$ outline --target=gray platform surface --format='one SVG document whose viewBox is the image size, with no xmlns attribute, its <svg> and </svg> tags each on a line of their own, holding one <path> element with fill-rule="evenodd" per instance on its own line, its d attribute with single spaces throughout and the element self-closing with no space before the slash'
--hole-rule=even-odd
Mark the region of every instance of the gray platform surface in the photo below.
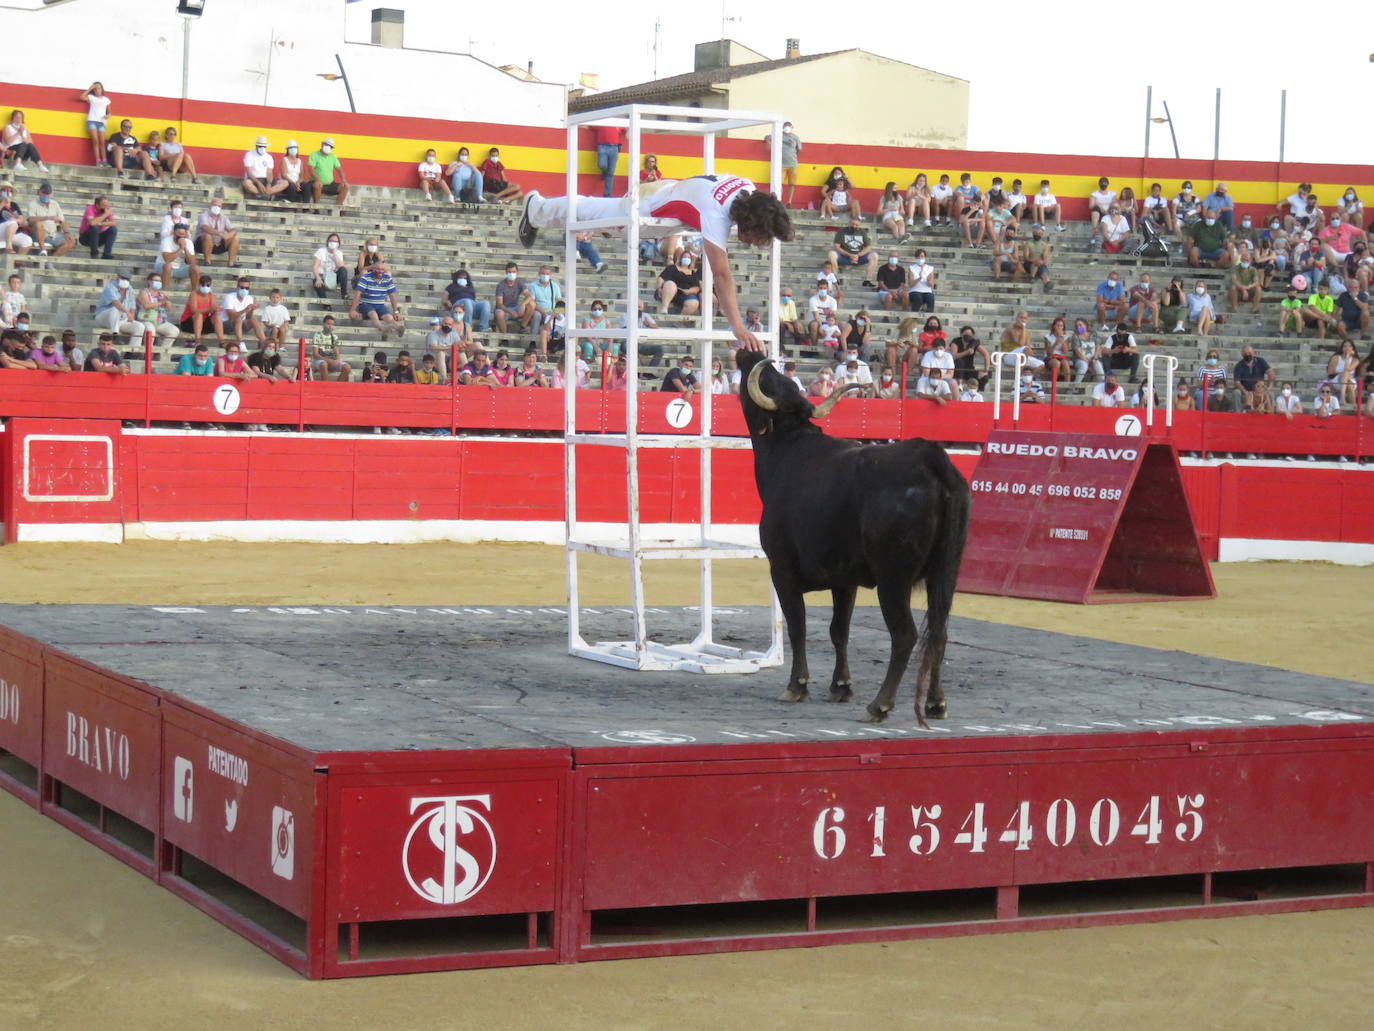
<svg viewBox="0 0 1374 1031">
<path fill-rule="evenodd" d="M 810 609 L 811 701 L 794 706 L 777 702 L 788 667 L 737 676 L 634 672 L 566 655 L 566 611 L 555 607 L 189 607 L 0 605 L 0 624 L 99 665 L 198 703 L 226 717 L 313 751 L 407 750 L 852 740 L 884 738 L 1026 736 L 1374 721 L 1374 685 L 955 617 L 944 671 L 950 718 L 922 731 L 913 717 L 914 681 L 909 673 L 890 721 L 876 728 L 858 722 L 886 667 L 887 636 L 877 609 L 856 609 L 850 646 L 856 700 L 845 706 L 825 702 L 832 661 L 826 607 Z M 766 643 L 766 609 L 718 609 L 717 640 L 755 648 Z M 663 641 L 690 639 L 698 614 L 688 609 L 653 609 L 650 636 Z M 626 639 L 630 620 L 624 610 L 585 609 L 586 639 Z"/>
</svg>

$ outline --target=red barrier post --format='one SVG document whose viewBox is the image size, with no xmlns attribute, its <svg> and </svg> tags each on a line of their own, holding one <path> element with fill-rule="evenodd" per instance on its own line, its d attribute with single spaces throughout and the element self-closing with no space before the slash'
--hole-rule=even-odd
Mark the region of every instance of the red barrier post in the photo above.
<svg viewBox="0 0 1374 1031">
<path fill-rule="evenodd" d="M 145 333 L 145 412 L 144 423 L 146 429 L 151 426 L 151 404 L 153 349 L 154 333 L 150 330 Z"/>
<path fill-rule="evenodd" d="M 1051 396 L 1049 422 L 1049 429 L 1053 433 L 1055 421 L 1055 410 L 1057 402 L 1058 367 L 1052 368 L 1051 385 Z"/>
<path fill-rule="evenodd" d="M 1209 380 L 1204 377 L 1201 390 L 1202 398 L 1202 403 L 1200 423 L 1200 457 L 1205 460 L 1208 456 L 1207 443 L 1207 415 L 1209 408 L 1209 397 L 1210 391 L 1208 387 Z"/>
<path fill-rule="evenodd" d="M 297 378 L 298 412 L 297 429 L 299 433 L 304 431 L 304 384 L 310 373 L 310 368 L 307 361 L 306 340 L 303 335 L 298 341 L 298 373 Z"/>
<path fill-rule="evenodd" d="M 450 415 L 450 435 L 456 435 L 457 425 L 457 388 L 459 371 L 457 366 L 458 344 L 450 344 L 449 369 L 451 392 Z"/>
<path fill-rule="evenodd" d="M 602 349 L 601 354 L 601 390 L 609 390 L 608 375 L 610 351 Z"/>
<path fill-rule="evenodd" d="M 901 362 L 900 367 L 900 373 L 901 377 L 900 384 L 900 398 L 904 401 L 907 397 L 908 360 L 904 357 Z"/>
</svg>

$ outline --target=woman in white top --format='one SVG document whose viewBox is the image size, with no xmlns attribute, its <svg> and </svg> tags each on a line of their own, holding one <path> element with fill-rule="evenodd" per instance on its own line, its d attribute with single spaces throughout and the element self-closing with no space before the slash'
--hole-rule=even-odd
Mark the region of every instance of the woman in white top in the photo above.
<svg viewBox="0 0 1374 1031">
<path fill-rule="evenodd" d="M 913 223 L 919 213 L 923 220 L 925 226 L 931 226 L 931 209 L 932 197 L 926 173 L 922 172 L 917 174 L 906 193 L 906 220 Z"/>
<path fill-rule="evenodd" d="M 338 234 L 330 234 L 324 246 L 316 250 L 313 257 L 312 276 L 312 284 L 316 294 L 321 299 L 328 299 L 328 281 L 333 280 L 342 300 L 349 301 L 349 275 Z"/>
<path fill-rule="evenodd" d="M 14 158 L 13 169 L 22 171 L 25 167 L 23 162 L 27 160 L 36 164 L 39 171 L 48 171 L 32 141 L 29 131 L 24 122 L 24 111 L 15 109 L 12 113 L 10 121 L 4 126 L 0 141 L 5 156 Z"/>
<path fill-rule="evenodd" d="M 1099 189 L 1090 194 L 1090 216 L 1094 229 L 1101 218 L 1108 214 L 1111 204 L 1116 198 L 1116 192 L 1109 188 L 1109 179 L 1105 176 L 1099 179 Z"/>
<path fill-rule="evenodd" d="M 444 168 L 436 161 L 437 155 L 435 150 L 431 149 L 426 152 L 425 158 L 417 167 L 420 187 L 424 194 L 426 200 L 433 200 L 432 190 L 437 184 L 450 201 L 455 201 L 455 197 L 452 189 L 444 177 Z"/>
<path fill-rule="evenodd" d="M 1353 342 L 1347 339 L 1341 343 L 1340 347 L 1329 359 L 1325 379 L 1322 386 L 1330 386 L 1341 404 L 1356 405 L 1356 370 L 1359 364 L 1359 358 Z"/>
<path fill-rule="evenodd" d="M 192 184 L 199 184 L 197 172 L 192 157 L 181 144 L 177 130 L 174 126 L 169 126 L 163 131 L 161 144 L 156 161 L 173 178 L 183 170 L 190 175 Z"/>
<path fill-rule="evenodd" d="M 1275 411 L 1290 419 L 1295 415 L 1299 415 L 1303 413 L 1302 403 L 1291 382 L 1284 382 L 1280 393 L 1275 399 Z"/>
<path fill-rule="evenodd" d="M 89 105 L 86 126 L 93 149 L 94 162 L 97 167 L 108 165 L 105 147 L 105 132 L 111 98 L 105 93 L 102 82 L 96 81 L 78 98 Z"/>
<path fill-rule="evenodd" d="M 299 203 L 305 203 L 313 200 L 313 191 L 306 176 L 306 161 L 299 156 L 299 146 L 295 140 L 289 140 L 280 163 L 280 176 L 288 183 L 281 195 L 286 200 Z"/>
<path fill-rule="evenodd" d="M 710 388 L 712 394 L 731 394 L 730 375 L 724 371 L 721 359 L 713 359 L 711 366 L 711 379 Z"/>
<path fill-rule="evenodd" d="M 1341 198 L 1337 203 L 1337 207 L 1347 221 L 1358 227 L 1363 227 L 1363 210 L 1364 206 L 1354 187 L 1348 187 Z"/>
<path fill-rule="evenodd" d="M 895 240 L 902 240 L 906 233 L 906 224 L 904 216 L 905 201 L 897 190 L 895 181 L 889 181 L 885 187 L 878 209 L 882 223 L 892 235 Z"/>
</svg>

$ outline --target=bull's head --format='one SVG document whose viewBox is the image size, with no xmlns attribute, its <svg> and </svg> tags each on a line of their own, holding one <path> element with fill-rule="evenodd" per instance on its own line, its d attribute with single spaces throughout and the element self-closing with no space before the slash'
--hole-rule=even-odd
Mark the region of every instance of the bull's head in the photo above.
<svg viewBox="0 0 1374 1031">
<path fill-rule="evenodd" d="M 755 437 L 791 426 L 809 425 L 811 419 L 825 417 L 848 391 L 861 389 L 856 383 L 838 389 L 818 404 L 813 405 L 790 378 L 778 371 L 771 360 L 757 352 L 741 350 L 737 352 L 737 364 L 745 381 L 746 388 L 741 394 L 741 403 L 750 433 Z"/>
</svg>

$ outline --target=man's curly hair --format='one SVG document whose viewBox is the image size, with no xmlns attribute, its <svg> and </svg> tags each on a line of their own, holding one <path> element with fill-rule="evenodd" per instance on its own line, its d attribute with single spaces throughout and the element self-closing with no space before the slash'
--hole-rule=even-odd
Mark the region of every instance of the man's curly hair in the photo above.
<svg viewBox="0 0 1374 1031">
<path fill-rule="evenodd" d="M 785 242 L 792 241 L 796 235 L 789 213 L 782 203 L 774 194 L 759 190 L 736 197 L 730 208 L 730 215 L 738 230 L 756 235 L 761 233 Z"/>
</svg>

